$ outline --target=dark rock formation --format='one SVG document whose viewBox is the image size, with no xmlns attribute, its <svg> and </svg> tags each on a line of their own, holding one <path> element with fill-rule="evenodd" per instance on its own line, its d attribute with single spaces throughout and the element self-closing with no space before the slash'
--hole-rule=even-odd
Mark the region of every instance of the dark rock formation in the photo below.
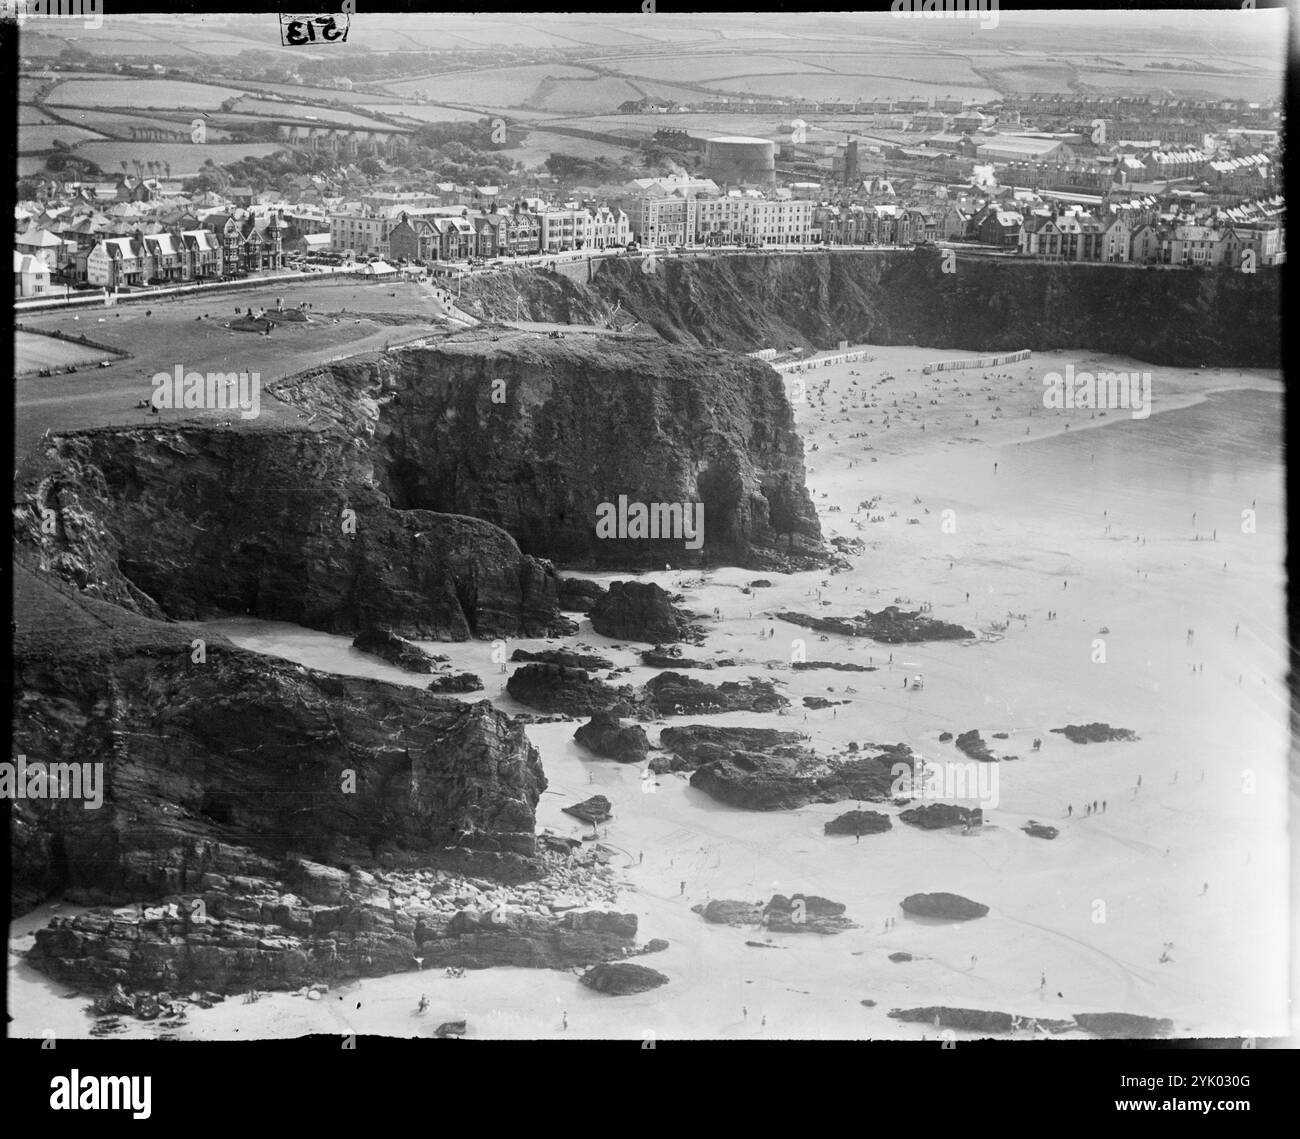
<svg viewBox="0 0 1300 1139">
<path fill-rule="evenodd" d="M 225 862 L 277 860 L 293 850 L 318 862 L 367 865 L 381 858 L 416 858 L 432 866 L 447 848 L 460 847 L 520 861 L 524 874 L 534 855 L 534 808 L 546 783 L 539 759 L 520 726 L 485 702 L 471 705 L 380 681 L 329 675 L 239 649 L 219 638 L 207 638 L 201 662 L 194 660 L 194 629 L 152 622 L 97 602 L 57 592 L 23 569 L 15 612 L 31 624 L 19 627 L 14 642 L 15 751 L 31 762 L 103 762 L 104 802 L 98 810 L 73 809 L 59 799 L 18 799 L 13 804 L 15 898 L 24 910 L 58 888 L 76 902 L 124 902 L 175 891 L 208 871 L 206 848 L 216 843 L 237 849 Z"/>
<path fill-rule="evenodd" d="M 602 795 L 595 795 L 579 803 L 561 808 L 564 812 L 574 816 L 586 822 L 593 823 L 604 821 L 612 817 L 610 800 Z"/>
<path fill-rule="evenodd" d="M 949 731 L 940 732 L 939 738 L 939 742 L 948 742 L 953 740 L 953 734 Z"/>
<path fill-rule="evenodd" d="M 594 602 L 589 612 L 593 628 L 597 632 L 614 639 L 648 642 L 656 645 L 672 643 L 693 638 L 687 618 L 674 607 L 668 593 L 652 582 L 613 581 L 604 595 Z"/>
<path fill-rule="evenodd" d="M 1151 1038 L 1169 1035 L 1173 1030 L 1173 1022 L 1165 1018 L 1154 1018 L 1130 1013 L 1113 1012 L 1109 1013 L 1076 1013 L 1074 1019 L 1079 1027 L 1098 1036 L 1120 1039 Z"/>
<path fill-rule="evenodd" d="M 234 614 L 287 621 L 338 634 L 383 625 L 401 636 L 440 640 L 561 634 L 574 627 L 556 611 L 557 577 L 549 563 L 521 554 L 514 540 L 495 525 L 461 515 L 394 509 L 375 485 L 368 453 L 341 432 L 264 428 L 235 431 L 196 424 L 173 428 L 104 428 L 50 438 L 16 499 L 15 540 L 66 581 L 98 598 L 146 616 L 199 620 Z"/>
<path fill-rule="evenodd" d="M 955 894 L 939 892 L 908 895 L 900 905 L 906 913 L 919 917 L 953 920 L 970 920 L 984 916 L 990 911 L 987 906 Z"/>
<path fill-rule="evenodd" d="M 1135 732 L 1129 729 L 1113 728 L 1106 723 L 1094 722 L 1083 725 L 1068 725 L 1063 728 L 1050 729 L 1053 733 L 1063 734 L 1074 743 L 1081 744 L 1116 741 L 1132 741 L 1138 738 Z"/>
<path fill-rule="evenodd" d="M 648 991 L 668 983 L 669 979 L 666 975 L 647 967 L 625 962 L 616 962 L 598 965 L 587 971 L 580 979 L 584 986 L 608 995 L 629 995 Z"/>
<path fill-rule="evenodd" d="M 684 758 L 695 770 L 690 784 L 725 802 L 753 810 L 790 809 L 812 802 L 834 802 L 846 799 L 881 800 L 889 797 L 893 763 L 904 762 L 911 768 L 911 751 L 901 744 L 875 755 L 829 763 L 806 748 L 798 734 L 764 729 L 690 727 L 668 728 L 661 735 L 661 746 Z"/>
<path fill-rule="evenodd" d="M 768 588 L 772 587 L 772 582 L 767 579 L 756 579 L 748 583 L 750 589 L 759 588 Z"/>
<path fill-rule="evenodd" d="M 484 687 L 481 678 L 469 671 L 459 673 L 450 673 L 438 676 L 427 686 L 427 690 L 436 693 L 446 693 L 482 691 Z"/>
<path fill-rule="evenodd" d="M 590 285 L 531 271 L 484 275 L 471 282 L 486 314 L 514 320 L 522 296 L 528 319 L 601 323 L 614 303 L 670 342 L 748 352 L 770 344 L 829 350 L 840 342 L 958 348 L 979 352 L 1078 349 L 1178 366 L 1281 367 L 1281 282 L 1278 270 L 1220 277 L 1210 273 L 1160 273 L 1160 288 L 1150 285 L 1157 271 L 1134 270 L 1131 266 L 1059 264 L 959 256 L 960 272 L 947 274 L 935 249 L 903 252 L 823 252 L 795 257 L 753 254 L 670 261 L 656 274 L 643 274 L 635 260 L 604 260 Z M 990 311 L 982 298 L 1005 298 Z"/>
<path fill-rule="evenodd" d="M 503 528 L 528 553 L 563 564 L 639 568 L 710 563 L 779 568 L 823 562 L 817 516 L 806 490 L 802 448 L 781 378 L 762 362 L 729 353 L 679 349 L 654 339 L 575 337 L 553 340 L 501 329 L 496 342 L 485 342 L 481 332 L 387 352 L 373 365 L 333 365 L 276 384 L 279 397 L 336 419 L 355 436 L 373 427 L 370 455 L 378 485 L 397 508 L 468 514 Z M 703 548 L 690 550 L 681 538 L 602 538 L 596 533 L 597 510 L 623 493 L 645 504 L 704 504 Z M 494 381 L 503 383 L 506 399 L 494 398 Z"/>
<path fill-rule="evenodd" d="M 1057 827 L 1039 823 L 1031 819 L 1026 825 L 1021 828 L 1024 832 L 1032 836 L 1050 840 L 1058 837 L 1059 831 Z"/>
<path fill-rule="evenodd" d="M 875 614 L 866 609 L 861 617 L 823 617 L 792 612 L 783 612 L 776 614 L 779 619 L 824 633 L 832 633 L 855 637 L 868 637 L 878 642 L 888 644 L 919 643 L 929 641 L 971 639 L 976 634 L 960 626 L 938 620 L 919 611 L 907 612 L 890 605 Z"/>
<path fill-rule="evenodd" d="M 559 582 L 558 605 L 562 611 L 588 613 L 592 606 L 607 591 L 599 583 L 588 580 L 569 577 L 562 577 Z"/>
<path fill-rule="evenodd" d="M 716 686 L 673 672 L 663 672 L 646 682 L 642 697 L 646 706 L 659 715 L 738 711 L 771 712 L 788 705 L 788 700 L 777 692 L 771 681 L 753 678 L 745 682 L 726 681 Z"/>
<path fill-rule="evenodd" d="M 711 670 L 715 668 L 714 662 L 706 660 L 689 658 L 682 656 L 680 648 L 673 646 L 666 649 L 660 645 L 641 653 L 641 663 L 647 667 L 675 669 L 696 669 Z"/>
<path fill-rule="evenodd" d="M 463 1020 L 443 1022 L 439 1025 L 434 1034 L 437 1038 L 448 1038 L 464 1036 L 467 1031 L 467 1022 Z"/>
<path fill-rule="evenodd" d="M 1013 1030 L 1014 1022 L 1012 1015 L 1006 1012 L 934 1006 L 905 1009 L 892 1009 L 886 1014 L 892 1018 L 907 1022 L 934 1024 L 937 1018 L 940 1027 L 979 1033 L 1008 1033 Z"/>
<path fill-rule="evenodd" d="M 897 951 L 890 954 L 888 958 L 891 962 L 900 963 L 909 962 L 913 960 L 913 954 L 903 951 Z"/>
<path fill-rule="evenodd" d="M 977 729 L 972 729 L 957 736 L 955 742 L 956 747 L 971 758 L 981 762 L 996 762 L 997 758 L 987 747 Z"/>
<path fill-rule="evenodd" d="M 815 710 L 820 710 L 838 705 L 851 703 L 847 700 L 832 700 L 824 697 L 816 696 L 804 696 L 803 701 L 804 707 Z"/>
<path fill-rule="evenodd" d="M 698 724 L 665 728 L 660 736 L 661 746 L 684 760 L 690 769 L 743 753 L 765 753 L 799 758 L 810 754 L 805 747 L 805 737 L 798 732 L 764 728 L 722 727 Z"/>
<path fill-rule="evenodd" d="M 353 640 L 353 647 L 379 657 L 400 668 L 410 672 L 427 673 L 435 672 L 439 664 L 447 661 L 448 657 L 431 655 L 416 645 L 396 635 L 391 629 L 374 626 L 362 630 Z"/>
<path fill-rule="evenodd" d="M 770 931 L 791 933 L 810 932 L 834 934 L 859 927 L 845 917 L 846 906 L 815 895 L 796 894 L 788 898 L 776 893 L 767 904 L 717 898 L 691 908 L 709 922 L 734 926 L 765 925 Z"/>
<path fill-rule="evenodd" d="M 983 821 L 983 813 L 981 808 L 968 808 L 946 803 L 928 803 L 921 806 L 908 809 L 900 812 L 899 817 L 900 821 L 925 829 L 937 829 L 966 824 L 981 825 Z"/>
<path fill-rule="evenodd" d="M 528 706 L 549 713 L 563 713 L 570 716 L 590 715 L 597 711 L 628 706 L 633 699 L 629 688 L 617 689 L 589 675 L 585 669 L 566 667 L 554 664 L 530 663 L 514 671 L 507 681 L 506 690 L 511 697 Z"/>
<path fill-rule="evenodd" d="M 605 657 L 566 649 L 550 649 L 533 652 L 522 649 L 515 649 L 509 660 L 517 662 L 531 662 L 553 664 L 569 668 L 579 668 L 592 670 L 614 668 L 613 662 Z"/>
<path fill-rule="evenodd" d="M 866 672 L 877 671 L 876 666 L 865 666 L 844 662 L 818 661 L 797 661 L 792 663 L 791 668 L 797 671 L 824 669 L 857 672 Z"/>
<path fill-rule="evenodd" d="M 649 741 L 643 728 L 639 725 L 624 726 L 618 716 L 606 711 L 595 713 L 590 721 L 576 730 L 574 738 L 596 754 L 623 762 L 640 762 L 645 760 L 649 749 Z"/>
<path fill-rule="evenodd" d="M 889 816 L 879 812 L 860 810 L 854 810 L 843 814 L 824 824 L 824 833 L 830 835 L 871 835 L 888 831 L 893 827 Z"/>
</svg>

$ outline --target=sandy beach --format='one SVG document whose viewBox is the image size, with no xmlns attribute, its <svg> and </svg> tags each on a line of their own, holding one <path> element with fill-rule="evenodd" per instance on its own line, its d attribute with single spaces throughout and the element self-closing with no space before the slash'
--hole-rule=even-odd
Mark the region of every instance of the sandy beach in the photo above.
<svg viewBox="0 0 1300 1139">
<path fill-rule="evenodd" d="M 736 658 L 706 679 L 775 678 L 791 702 L 787 716 L 735 714 L 679 720 L 803 730 L 819 754 L 856 742 L 905 743 L 930 760 L 964 759 L 939 733 L 977 729 L 1013 760 L 998 764 L 998 798 L 979 829 L 924 831 L 897 822 L 898 806 L 869 804 L 895 818 L 892 831 L 861 838 L 825 836 L 823 826 L 853 802 L 760 813 L 730 808 L 691 788 L 682 774 L 643 783 L 641 767 L 596 758 L 572 740 L 577 723 L 530 724 L 550 784 L 537 809 L 537 824 L 567 835 L 582 828 L 559 808 L 599 791 L 615 804 L 605 835 L 625 885 L 615 908 L 638 915 L 641 939 L 666 938 L 671 948 L 643 960 L 671 980 L 653 992 L 612 999 L 586 990 L 572 973 L 496 968 L 449 980 L 437 969 L 351 983 L 314 1002 L 281 992 L 192 1012 L 175 1038 L 288 1037 L 317 1032 L 425 1035 L 442 1020 L 467 1018 L 469 1038 L 934 1038 L 935 1028 L 889 1019 L 889 1009 L 941 1004 L 1047 1018 L 1117 1010 L 1172 1019 L 1180 1036 L 1287 1034 L 1287 716 L 1281 379 L 1267 372 L 1157 367 L 1088 353 L 1041 353 L 1004 368 L 921 374 L 922 364 L 976 353 L 872 346 L 869 360 L 809 370 L 795 413 L 825 539 L 862 539 L 848 571 L 783 575 L 730 568 L 640 574 L 682 596 L 708 632 L 692 655 Z M 858 928 L 834 936 L 773 934 L 705 923 L 690 907 L 711 898 L 762 899 L 804 891 L 842 902 Z M 423 681 L 351 648 L 351 639 L 277 623 L 230 619 L 210 625 L 242 646 L 328 670 L 418 685 Z M 12 925 L 10 951 L 11 1034 L 89 1036 L 85 1004 L 26 966 L 18 955 L 53 911 L 46 906 Z M 787 609 L 830 616 L 921 605 L 980 634 L 974 641 L 891 647 L 795 627 L 771 616 Z M 1045 409 L 1040 377 L 1070 364 L 1081 370 L 1151 371 L 1154 415 Z M 953 891 L 990 906 L 988 917 L 964 924 L 910 920 L 898 907 L 908 893 Z M 484 678 L 486 697 L 517 713 L 490 643 L 425 645 Z M 642 683 L 657 672 L 583 622 L 573 639 L 632 669 L 622 682 Z M 1049 729 L 1097 721 L 1136 731 L 1137 741 L 1078 745 Z M 792 671 L 800 641 L 807 659 L 877 664 L 879 672 Z M 1019 829 L 1031 818 L 1061 828 L 1056 840 L 1034 839 Z M 812 712 L 801 701 L 813 694 L 851 703 Z M 124 1036 L 157 1037 L 159 1026 L 125 1021 Z M 920 673 L 924 689 L 904 689 L 903 677 Z M 415 1001 L 427 992 L 431 1010 L 414 1016 Z M 519 639 L 509 649 L 561 644 Z M 773 586 L 741 592 L 759 576 Z M 664 724 L 645 725 L 653 744 Z"/>
</svg>

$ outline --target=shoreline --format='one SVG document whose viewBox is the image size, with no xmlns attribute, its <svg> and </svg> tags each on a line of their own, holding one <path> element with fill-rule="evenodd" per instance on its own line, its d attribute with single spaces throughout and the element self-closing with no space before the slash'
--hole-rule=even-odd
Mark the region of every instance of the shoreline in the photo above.
<svg viewBox="0 0 1300 1139">
<path fill-rule="evenodd" d="M 1042 512 L 1034 468 L 1005 445 L 1066 435 L 1063 426 L 1025 437 L 1040 391 L 1015 374 L 998 391 L 975 370 L 924 377 L 969 376 L 976 386 L 944 384 L 923 434 L 904 407 L 874 465 L 852 434 L 880 412 L 863 383 L 922 349 L 873 349 L 878 359 L 817 370 L 855 409 L 795 405 L 811 491 L 825 535 L 861 536 L 866 547 L 846 573 L 767 574 L 775 588 L 740 593 L 759 572 L 730 567 L 693 571 L 573 573 L 598 582 L 633 577 L 686 593 L 685 608 L 709 614 L 706 643 L 689 655 L 736 657 L 707 679 L 777 678 L 793 705 L 785 718 L 740 713 L 678 719 L 807 731 L 820 754 L 865 736 L 946 757 L 939 731 L 1007 731 L 1020 763 L 1002 765 L 1001 801 L 978 836 L 897 826 L 860 844 L 820 834 L 824 823 L 853 804 L 818 804 L 780 813 L 741 811 L 711 800 L 678 776 L 662 776 L 657 794 L 643 795 L 638 767 L 595 758 L 571 740 L 578 722 L 527 725 L 551 782 L 537 809 L 537 827 L 572 833 L 559 805 L 600 792 L 616 803 L 608 844 L 647 859 L 622 868 L 618 908 L 638 914 L 640 941 L 663 936 L 671 947 L 645 962 L 672 978 L 662 990 L 615 1000 L 586 992 L 570 974 L 496 968 L 442 985 L 424 1024 L 407 1020 L 423 979 L 403 973 L 354 982 L 363 1007 L 350 1031 L 419 1035 L 464 1011 L 475 1035 L 611 1038 L 643 1036 L 921 1038 L 926 1028 L 887 1018 L 889 1007 L 943 1005 L 1049 1016 L 1121 1010 L 1174 1018 L 1177 1030 L 1226 1036 L 1255 1021 L 1258 1035 L 1285 1033 L 1285 1021 L 1265 1023 L 1278 971 L 1270 947 L 1278 934 L 1257 910 L 1271 895 L 1259 875 L 1278 861 L 1277 826 L 1285 804 L 1285 704 L 1259 703 L 1285 672 L 1285 655 L 1272 643 L 1280 618 L 1280 558 L 1242 546 L 1248 579 L 1209 591 L 1215 565 L 1163 508 L 1130 491 L 1118 469 L 1094 493 L 1154 544 L 1111 540 L 1074 505 Z M 825 613 L 878 608 L 900 596 L 933 601 L 935 615 L 979 629 L 1010 609 L 1028 614 L 995 641 L 888 646 L 817 634 L 776 620 L 771 612 L 810 609 L 820 588 L 834 603 Z M 860 929 L 822 938 L 778 936 L 783 953 L 748 949 L 744 931 L 705 924 L 689 907 L 710 897 L 752 898 L 802 890 L 843 902 Z M 211 622 L 257 650 L 416 685 L 420 680 L 350 649 L 350 638 L 258 622 Z M 236 1000 L 190 1015 L 195 1037 L 337 1030 L 339 1013 L 278 993 L 246 1008 Z M 906 893 L 947 889 L 992 905 L 990 916 L 963 927 L 882 924 Z M 1276 804 L 1228 796 L 1237 775 L 1229 766 L 1200 784 L 1190 755 L 1260 754 L 1261 779 L 1281 780 Z M 1178 377 L 1152 413 L 1194 407 L 1214 392 L 1273 389 L 1251 369 L 1226 386 L 1217 375 Z M 525 711 L 506 696 L 487 643 L 423 644 L 483 678 L 486 691 L 463 696 Z M 632 670 L 625 679 L 638 684 L 657 672 L 582 621 L 575 638 L 511 642 L 528 649 L 582 642 Z M 1053 726 L 1096 719 L 1139 731 L 1139 743 L 1079 746 L 1045 733 Z M 882 671 L 862 674 L 789 671 L 790 638 L 808 641 L 808 659 L 875 661 Z M 973 429 L 996 438 L 962 439 L 978 393 L 1018 408 Z M 1194 659 L 1214 663 L 1209 682 L 1192 678 L 1178 638 L 1190 620 L 1201 630 Z M 1233 596 L 1252 642 L 1236 644 L 1223 616 L 1194 616 Z M 1089 672 L 1088 648 L 1102 624 L 1113 630 L 1113 664 Z M 1065 800 L 1110 799 L 1104 818 L 1062 820 Z M 1262 689 L 1239 689 L 1224 666 L 1236 658 L 1266 675 Z M 925 672 L 925 692 L 900 692 L 886 658 L 893 652 L 900 670 Z M 1129 572 L 1134 548 L 1158 585 L 1130 598 Z M 1031 817 L 1063 828 L 1055 842 L 1029 838 L 1018 828 Z M 962 521 L 951 542 L 939 537 L 936 514 L 952 501 Z M 884 524 L 853 518 L 865 492 L 878 496 Z M 803 695 L 853 699 L 848 709 L 804 710 Z M 1128 798 L 1134 765 L 1146 775 L 1152 807 Z M 906 525 L 914 497 L 936 511 L 925 526 Z M 1098 926 L 1089 913 L 1099 889 L 1115 917 Z M 1040 968 L 1066 993 L 1038 1003 Z M 1214 876 L 1214 911 L 1189 899 Z M 1178 945 L 1171 966 L 1155 959 L 1168 933 Z M 1265 501 L 1279 490 L 1280 454 L 1262 492 Z M 897 949 L 915 953 L 910 964 L 886 960 Z M 1156 914 L 1135 904 L 1151 888 Z M 1042 753 L 1028 753 L 1032 736 L 1043 736 Z M 1051 891 L 1069 887 L 1065 911 Z M 1082 419 L 1078 429 L 1119 421 Z M 1260 860 L 1242 863 L 1243 843 Z M 1170 783 L 1181 762 L 1189 779 Z"/>
</svg>

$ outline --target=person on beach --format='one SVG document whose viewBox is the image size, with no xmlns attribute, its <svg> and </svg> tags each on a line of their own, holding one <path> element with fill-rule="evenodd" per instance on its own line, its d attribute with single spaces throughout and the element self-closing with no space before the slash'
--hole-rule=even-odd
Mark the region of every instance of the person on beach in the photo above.
<svg viewBox="0 0 1300 1139">
<path fill-rule="evenodd" d="M 567 1011 L 562 1012 L 562 1028 L 566 1030 L 568 1026 Z"/>
<path fill-rule="evenodd" d="M 1072 804 L 1067 805 L 1067 817 L 1072 817 Z"/>
<path fill-rule="evenodd" d="M 417 1014 L 423 1014 L 429 1006 L 429 1002 L 427 996 L 422 994 L 417 1006 Z"/>
<path fill-rule="evenodd" d="M 1208 891 L 1208 881 L 1203 884 L 1203 888 L 1201 892 L 1201 896 L 1204 896 Z"/>
<path fill-rule="evenodd" d="M 1106 813 L 1106 801 L 1104 798 L 1101 802 L 1101 809 L 1102 813 Z"/>
<path fill-rule="evenodd" d="M 685 883 L 684 879 L 680 884 L 679 896 L 684 895 Z"/>
</svg>

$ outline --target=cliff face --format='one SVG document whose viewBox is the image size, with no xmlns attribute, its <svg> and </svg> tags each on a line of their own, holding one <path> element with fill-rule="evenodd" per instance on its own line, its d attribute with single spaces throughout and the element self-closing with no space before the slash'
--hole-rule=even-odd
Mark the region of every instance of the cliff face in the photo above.
<svg viewBox="0 0 1300 1139">
<path fill-rule="evenodd" d="M 43 616 L 56 637 L 20 631 L 14 647 L 15 754 L 33 763 L 103 763 L 102 806 L 89 810 L 79 801 L 49 798 L 16 799 L 13 804 L 14 903 L 25 910 L 56 888 L 78 901 L 117 902 L 199 888 L 219 846 L 226 874 L 244 857 L 250 866 L 295 856 L 332 864 L 439 865 L 439 857 L 509 876 L 536 876 L 534 809 L 546 782 L 539 759 L 519 724 L 485 702 L 470 705 L 384 682 L 334 676 L 241 650 L 217 639 L 196 650 L 197 630 L 130 617 L 111 607 L 64 597 L 23 572 L 18 601 Z"/>
<path fill-rule="evenodd" d="M 449 640 L 512 635 L 539 636 L 559 627 L 556 574 L 549 564 L 524 555 L 505 531 L 480 520 L 459 515 L 395 510 L 374 486 L 374 472 L 364 443 L 333 432 L 231 430 L 190 426 L 173 429 L 104 429 L 55 438 L 16 515 L 17 540 L 34 551 L 42 563 L 91 594 L 148 616 L 193 620 L 233 613 L 294 622 L 334 633 L 380 623 L 408 636 Z"/>
<path fill-rule="evenodd" d="M 475 283 L 472 292 L 484 316 L 511 319 L 519 296 L 527 319 L 602 323 L 617 304 L 671 342 L 748 351 L 769 347 L 831 348 L 842 339 L 860 343 L 994 350 L 1077 348 L 1117 354 L 1156 364 L 1280 367 L 1281 277 L 1275 269 L 1248 275 L 1236 272 L 1144 269 L 1119 265 L 1067 265 L 958 256 L 953 274 L 943 274 L 938 250 L 922 248 L 911 252 L 822 252 L 797 255 L 743 255 L 683 260 L 662 257 L 654 274 L 643 274 L 639 257 L 604 261 L 589 284 L 578 284 L 553 274 L 519 271 L 493 275 Z"/>
<path fill-rule="evenodd" d="M 279 387 L 280 397 L 335 417 L 341 429 L 354 434 L 366 428 L 361 418 L 374 408 L 373 436 L 368 446 L 376 483 L 398 509 L 465 513 L 497 525 L 513 537 L 524 552 L 568 563 L 620 566 L 731 564 L 758 567 L 813 563 L 820 555 L 820 530 L 806 486 L 801 445 L 779 376 L 764 364 L 728 353 L 675 348 L 656 341 L 574 336 L 553 340 L 506 332 L 498 344 L 468 341 L 397 351 L 369 373 L 338 369 L 309 373 Z M 702 546 L 688 550 L 682 536 L 645 539 L 596 536 L 597 510 L 601 503 L 618 504 L 620 494 L 639 503 L 703 504 Z"/>
</svg>

